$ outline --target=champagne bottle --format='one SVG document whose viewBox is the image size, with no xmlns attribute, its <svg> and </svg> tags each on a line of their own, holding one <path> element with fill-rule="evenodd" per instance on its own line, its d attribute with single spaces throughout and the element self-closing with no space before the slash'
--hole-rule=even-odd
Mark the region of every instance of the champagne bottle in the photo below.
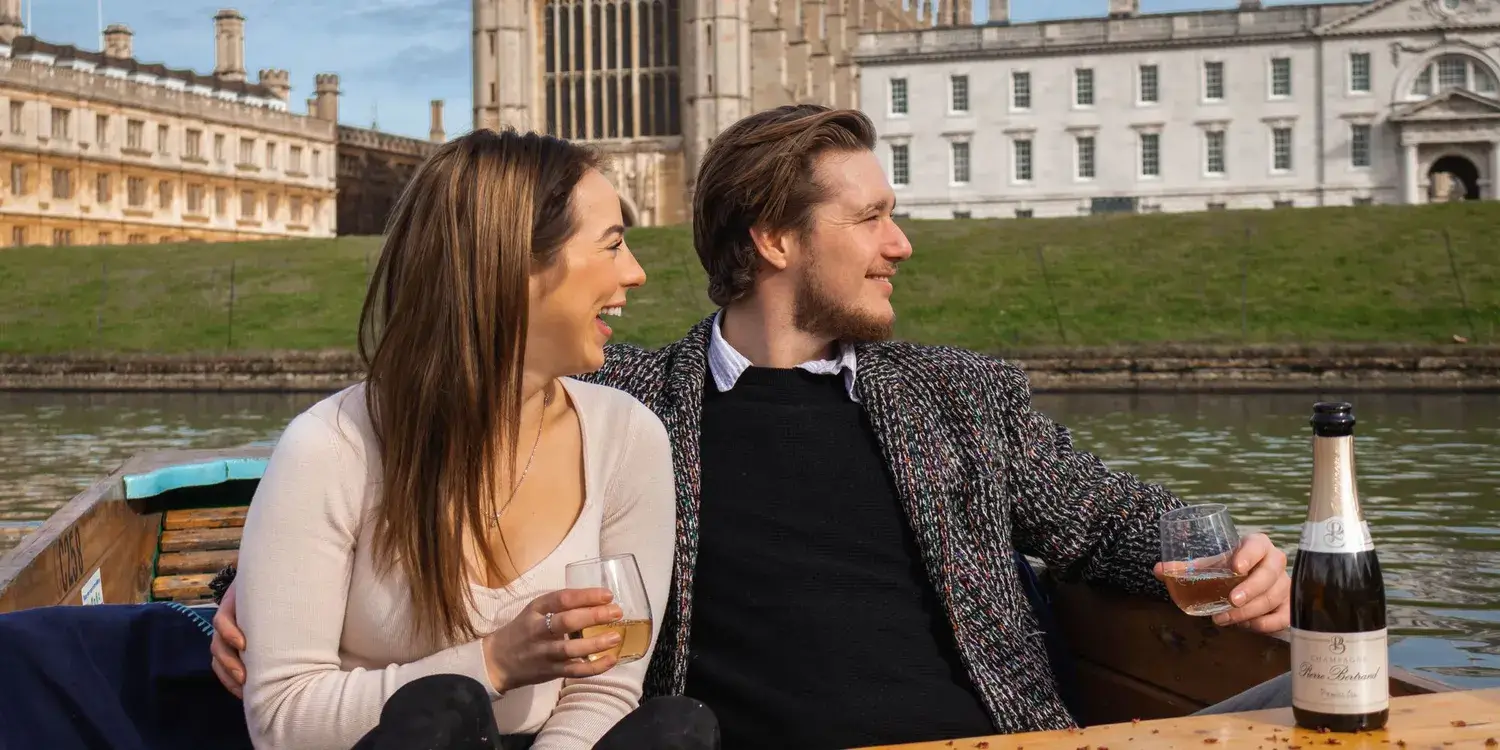
<svg viewBox="0 0 1500 750">
<path fill-rule="evenodd" d="M 1381 729 L 1389 715 L 1389 681 L 1385 586 L 1373 541 L 1359 505 L 1353 443 L 1354 415 L 1352 405 L 1342 402 L 1318 402 L 1313 408 L 1313 474 L 1309 505 L 1293 569 L 1291 643 L 1294 720 L 1304 728 L 1346 732 Z"/>
</svg>

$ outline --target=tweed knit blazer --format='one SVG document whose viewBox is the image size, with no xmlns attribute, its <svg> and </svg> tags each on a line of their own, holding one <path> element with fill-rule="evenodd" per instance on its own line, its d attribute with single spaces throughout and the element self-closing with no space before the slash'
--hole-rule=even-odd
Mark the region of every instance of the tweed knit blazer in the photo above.
<svg viewBox="0 0 1500 750">
<path fill-rule="evenodd" d="M 858 346 L 856 392 L 867 413 L 920 548 L 927 574 L 945 608 L 965 664 L 999 731 L 1006 733 L 1071 727 L 1074 722 L 1058 694 L 1041 631 L 1012 558 L 1013 549 L 1040 559 L 1063 580 L 1081 579 L 1118 591 L 1166 598 L 1166 591 L 1150 571 L 1159 558 L 1158 518 L 1182 502 L 1164 489 L 1108 469 L 1094 456 L 1073 449 L 1067 430 L 1033 409 L 1025 373 L 1014 365 L 967 350 L 891 341 Z M 700 424 L 712 319 L 696 324 L 683 339 L 655 351 L 624 344 L 607 346 L 605 366 L 583 379 L 625 390 L 654 411 L 664 423 L 672 441 L 678 510 L 673 586 L 645 686 L 645 696 L 681 694 L 687 675 L 700 499 Z"/>
</svg>

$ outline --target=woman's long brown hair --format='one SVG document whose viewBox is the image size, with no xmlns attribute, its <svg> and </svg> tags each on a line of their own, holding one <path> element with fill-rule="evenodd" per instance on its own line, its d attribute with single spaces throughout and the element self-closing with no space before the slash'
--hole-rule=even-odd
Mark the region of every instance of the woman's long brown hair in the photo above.
<svg viewBox="0 0 1500 750">
<path fill-rule="evenodd" d="M 359 351 L 366 369 L 366 402 L 378 442 L 382 482 L 372 552 L 387 572 L 397 563 L 409 581 L 417 636 L 458 643 L 478 636 L 467 610 L 473 599 L 469 584 L 482 572 L 501 578 L 495 554 L 483 541 L 486 521 L 508 500 L 515 471 L 521 401 L 522 360 L 526 345 L 529 276 L 552 265 L 576 227 L 571 194 L 585 171 L 598 165 L 594 152 L 546 135 L 479 130 L 446 143 L 415 172 L 389 217 L 386 236 L 361 313 Z M 464 544 L 475 539 L 485 571 L 476 571 Z"/>
</svg>

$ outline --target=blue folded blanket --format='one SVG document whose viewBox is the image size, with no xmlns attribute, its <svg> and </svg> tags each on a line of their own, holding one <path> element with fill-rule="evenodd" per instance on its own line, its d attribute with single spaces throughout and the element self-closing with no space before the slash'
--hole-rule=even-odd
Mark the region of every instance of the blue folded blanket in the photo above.
<svg viewBox="0 0 1500 750">
<path fill-rule="evenodd" d="M 209 645 L 213 631 L 210 615 L 173 603 L 161 602 L 137 605 L 61 606 L 0 614 L 0 750 L 234 750 L 251 747 L 241 701 L 224 689 L 212 672 Z"/>
</svg>

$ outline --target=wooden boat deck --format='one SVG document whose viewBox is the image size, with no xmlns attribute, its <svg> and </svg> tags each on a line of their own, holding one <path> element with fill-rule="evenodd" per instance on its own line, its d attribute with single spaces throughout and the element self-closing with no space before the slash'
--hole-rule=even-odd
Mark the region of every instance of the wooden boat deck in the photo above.
<svg viewBox="0 0 1500 750">
<path fill-rule="evenodd" d="M 1205 716 L 1119 722 L 1077 731 L 1052 731 L 869 747 L 862 750 L 1057 750 L 1159 748 L 1209 748 L 1275 750 L 1328 750 L 1442 750 L 1466 748 L 1482 750 L 1500 749 L 1500 689 L 1392 697 L 1389 723 L 1383 730 L 1355 733 L 1322 733 L 1296 727 L 1290 708 Z"/>
<path fill-rule="evenodd" d="M 226 566 L 236 564 L 247 506 L 224 507 L 176 510 L 165 513 L 157 550 L 155 569 L 151 587 L 151 598 L 158 601 L 174 601 L 189 605 L 212 601 L 212 593 L 208 585 L 217 573 Z"/>
</svg>

